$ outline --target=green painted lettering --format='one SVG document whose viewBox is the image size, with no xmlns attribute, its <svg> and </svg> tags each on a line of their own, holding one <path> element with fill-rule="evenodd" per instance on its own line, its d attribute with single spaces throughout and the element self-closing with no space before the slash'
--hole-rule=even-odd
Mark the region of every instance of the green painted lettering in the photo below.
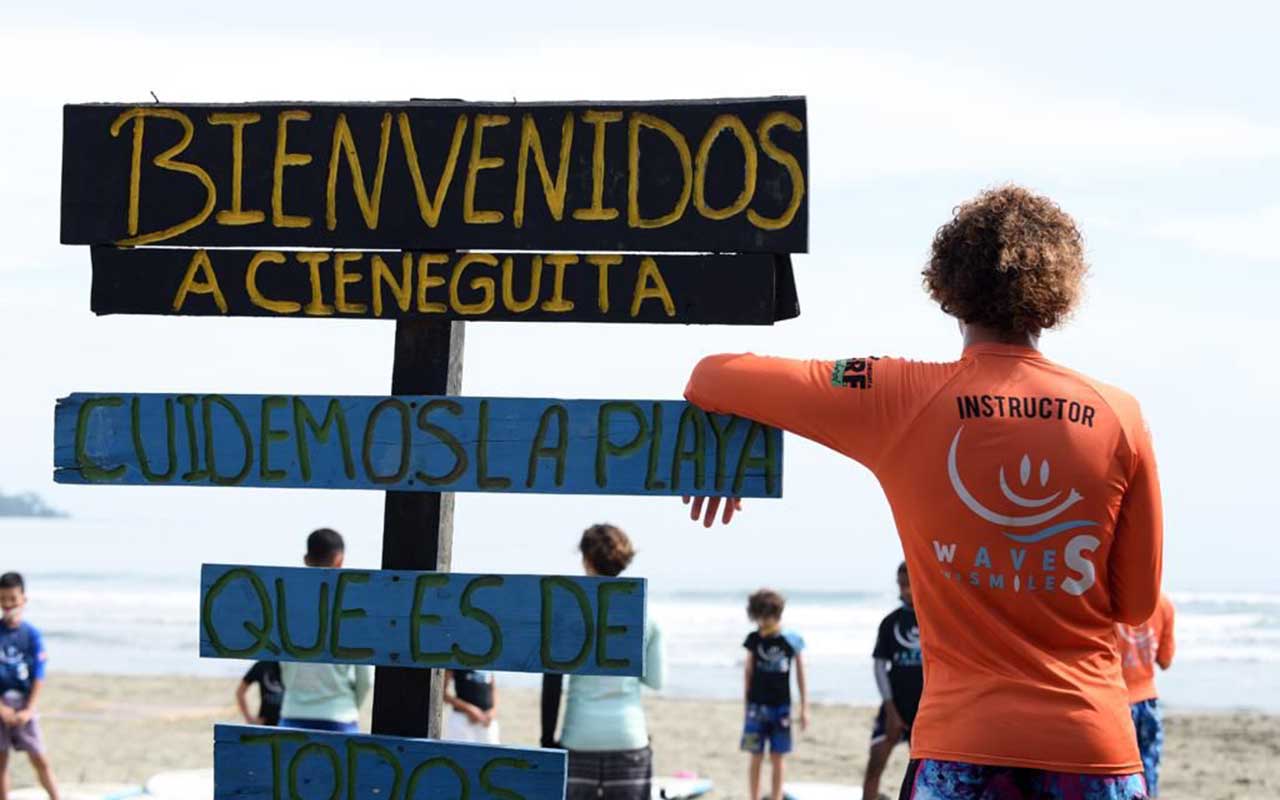
<svg viewBox="0 0 1280 800">
<path fill-rule="evenodd" d="M 329 607 L 329 583 L 322 582 L 318 593 L 317 626 L 315 640 L 312 645 L 304 647 L 294 643 L 288 629 L 288 613 L 285 582 L 281 577 L 275 580 L 276 600 L 276 616 L 280 632 L 280 641 L 285 653 L 300 660 L 312 658 L 322 653 L 328 627 Z"/>
<path fill-rule="evenodd" d="M 318 443 L 327 445 L 332 427 L 336 427 L 344 465 L 344 471 L 348 480 L 355 480 L 356 474 L 346 417 L 339 400 L 335 397 L 329 401 L 323 422 L 318 423 L 301 397 L 293 397 L 293 407 L 296 445 L 301 475 L 304 482 L 310 482 L 312 475 L 309 444 L 303 427 L 310 430 Z"/>
<path fill-rule="evenodd" d="M 449 579 L 448 574 L 436 573 L 426 573 L 418 576 L 415 582 L 412 608 L 410 614 L 410 648 L 412 660 L 416 663 L 433 665 L 448 663 L 450 659 L 450 651 L 425 651 L 422 646 L 421 628 L 425 625 L 438 625 L 443 621 L 439 614 L 425 613 L 422 608 L 422 604 L 429 589 L 440 588 L 448 585 Z"/>
<path fill-rule="evenodd" d="M 630 660 L 609 658 L 607 652 L 609 637 L 626 633 L 629 628 L 624 625 L 609 625 L 608 620 L 611 598 L 614 594 L 633 594 L 637 591 L 638 583 L 634 581 L 609 581 L 600 583 L 597 590 L 596 647 L 596 662 L 601 668 L 624 669 L 630 666 Z"/>
<path fill-rule="evenodd" d="M 760 470 L 763 474 L 767 493 L 774 493 L 778 472 L 775 439 L 765 427 L 753 421 L 747 432 L 739 458 L 731 492 L 736 496 L 740 494 L 750 469 Z M 752 445 L 757 438 L 762 438 L 764 445 L 764 456 L 751 455 Z"/>
<path fill-rule="evenodd" d="M 99 407 L 110 408 L 122 406 L 124 402 L 122 397 L 114 396 L 110 397 L 98 397 L 86 399 L 80 407 L 77 417 L 75 437 L 75 449 L 76 463 L 82 474 L 88 481 L 99 482 L 114 480 L 123 475 L 126 469 L 123 464 L 112 467 L 104 467 L 91 460 L 87 453 L 88 423 L 93 410 Z"/>
<path fill-rule="evenodd" d="M 261 407 L 259 473 L 262 480 L 271 482 L 283 480 L 287 473 L 283 470 L 272 470 L 269 465 L 270 446 L 272 442 L 288 440 L 288 432 L 283 430 L 276 430 L 271 427 L 271 415 L 273 410 L 287 408 L 289 403 L 288 398 L 281 396 L 269 396 L 262 399 Z"/>
<path fill-rule="evenodd" d="M 427 421 L 428 414 L 437 408 L 441 408 L 456 417 L 463 413 L 462 406 L 455 401 L 446 399 L 434 399 L 426 403 L 419 408 L 417 416 L 417 425 L 419 429 L 430 434 L 449 448 L 455 458 L 453 468 L 446 474 L 435 476 L 419 471 L 415 471 L 415 478 L 428 486 L 435 486 L 453 483 L 463 475 L 468 465 L 468 456 L 460 441 L 448 430 Z"/>
<path fill-rule="evenodd" d="M 481 490 L 510 488 L 511 480 L 508 476 L 488 476 L 488 444 L 489 408 L 487 400 L 481 400 L 479 404 L 478 437 L 476 448 L 477 483 Z"/>
<path fill-rule="evenodd" d="M 368 648 L 354 648 L 344 646 L 341 641 L 342 622 L 346 619 L 361 619 L 367 617 L 367 611 L 363 608 L 346 609 L 344 600 L 347 584 L 364 584 L 369 582 L 370 574 L 365 572 L 339 571 L 335 593 L 330 648 L 331 655 L 336 659 L 344 661 L 355 661 L 367 659 L 373 655 L 373 650 Z"/>
<path fill-rule="evenodd" d="M 477 577 L 469 582 L 463 592 L 460 603 L 462 616 L 480 622 L 488 629 L 490 637 L 490 648 L 482 654 L 475 654 L 465 651 L 456 643 L 452 645 L 452 651 L 458 662 L 469 667 L 480 667 L 490 664 L 501 655 L 503 642 L 502 630 L 498 622 L 491 614 L 474 606 L 471 599 L 473 592 L 486 588 L 503 586 L 504 580 L 501 576 L 492 575 Z"/>
<path fill-rule="evenodd" d="M 251 469 L 253 460 L 253 448 L 250 430 L 243 416 L 237 408 L 223 396 L 214 394 L 204 396 L 201 403 L 205 450 L 205 459 L 211 482 L 217 485 L 236 485 L 242 483 Z M 239 472 L 231 476 L 218 475 L 215 451 L 216 443 L 212 418 L 212 409 L 215 404 L 227 411 L 241 434 L 244 454 L 243 461 Z"/>
<path fill-rule="evenodd" d="M 694 469 L 694 489 L 702 489 L 705 482 L 705 431 L 706 413 L 691 404 L 686 406 L 681 415 L 676 435 L 670 477 L 672 490 L 679 489 L 683 461 L 692 461 Z M 693 443 L 691 448 L 685 449 L 688 431 L 693 433 Z"/>
<path fill-rule="evenodd" d="M 563 485 L 568 445 L 568 411 L 562 404 L 552 404 L 545 409 L 541 415 L 529 455 L 526 487 L 531 488 L 535 485 L 538 463 L 541 458 L 555 458 L 555 471 L 554 476 L 555 486 L 559 487 Z M 557 438 L 554 446 L 547 446 L 543 444 L 550 422 L 554 419 L 557 426 Z"/>
<path fill-rule="evenodd" d="M 252 656 L 265 650 L 278 655 L 280 650 L 271 641 L 272 618 L 270 600 L 266 587 L 261 578 L 249 568 L 239 567 L 229 570 L 212 583 L 202 599 L 201 622 L 205 635 L 216 653 L 221 657 L 239 658 Z M 229 584 L 237 580 L 247 580 L 259 600 L 261 616 L 259 625 L 255 626 L 248 621 L 242 623 L 244 628 L 253 638 L 253 642 L 245 648 L 232 649 L 226 646 L 219 635 L 214 619 L 214 603 L 217 597 Z"/>
<path fill-rule="evenodd" d="M 629 456 L 640 450 L 648 433 L 648 424 L 642 411 L 636 403 L 628 401 L 608 401 L 601 404 L 598 412 L 597 441 L 595 467 L 595 479 L 598 487 L 605 488 L 608 482 L 607 461 L 608 456 Z M 620 445 L 612 442 L 609 436 L 611 417 L 617 413 L 628 413 L 635 419 L 638 427 L 637 433 L 629 442 Z"/>
<path fill-rule="evenodd" d="M 135 455 L 145 481 L 156 483 L 168 482 L 176 472 L 177 464 L 175 433 L 174 405 L 172 398 L 164 398 L 166 423 L 167 469 L 162 473 L 154 472 L 151 468 L 142 439 L 141 427 L 140 397 L 134 396 L 131 400 L 131 428 Z"/>
<path fill-rule="evenodd" d="M 594 639 L 594 626 L 592 622 L 590 603 L 585 592 L 575 581 L 559 576 L 548 576 L 540 579 L 541 599 L 541 644 L 540 653 L 544 671 L 567 672 L 574 672 L 586 663 Z M 575 599 L 582 619 L 584 632 L 582 645 L 579 650 L 572 658 L 565 660 L 557 660 L 553 655 L 554 614 L 555 590 L 558 587 L 566 591 Z"/>
</svg>

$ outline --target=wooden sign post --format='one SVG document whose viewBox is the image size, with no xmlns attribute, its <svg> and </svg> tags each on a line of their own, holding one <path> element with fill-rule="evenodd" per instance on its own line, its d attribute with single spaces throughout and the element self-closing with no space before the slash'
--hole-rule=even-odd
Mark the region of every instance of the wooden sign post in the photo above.
<svg viewBox="0 0 1280 800">
<path fill-rule="evenodd" d="M 91 245 L 94 312 L 188 316 L 392 319 L 397 332 L 390 395 L 379 397 L 192 394 L 72 393 L 55 410 L 55 479 L 63 484 L 378 489 L 386 491 L 381 571 L 204 565 L 201 583 L 201 656 L 376 665 L 372 736 L 220 725 L 214 729 L 215 797 L 340 795 L 359 800 L 459 793 L 463 797 L 556 800 L 564 796 L 566 763 L 563 751 L 440 743 L 441 668 L 642 675 L 646 588 L 643 579 L 451 574 L 454 491 L 781 497 L 782 438 L 778 430 L 671 401 L 460 397 L 464 321 L 771 324 L 800 313 L 789 255 L 807 249 L 807 120 L 803 97 L 642 103 L 269 103 L 217 105 L 67 105 L 64 112 L 61 241 Z"/>
</svg>

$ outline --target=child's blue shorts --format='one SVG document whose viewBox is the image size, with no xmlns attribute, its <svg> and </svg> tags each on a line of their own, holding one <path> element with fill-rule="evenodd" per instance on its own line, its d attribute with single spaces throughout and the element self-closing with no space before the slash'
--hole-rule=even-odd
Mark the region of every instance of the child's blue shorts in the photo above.
<svg viewBox="0 0 1280 800">
<path fill-rule="evenodd" d="M 772 706 L 752 703 L 748 703 L 741 742 L 741 749 L 754 754 L 765 753 L 766 747 L 771 754 L 788 754 L 792 748 L 790 705 Z"/>
</svg>

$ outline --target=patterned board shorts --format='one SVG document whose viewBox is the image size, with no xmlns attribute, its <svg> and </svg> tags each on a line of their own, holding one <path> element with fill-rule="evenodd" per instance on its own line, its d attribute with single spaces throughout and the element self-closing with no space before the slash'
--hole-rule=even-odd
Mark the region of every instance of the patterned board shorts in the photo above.
<svg viewBox="0 0 1280 800">
<path fill-rule="evenodd" d="M 1111 776 L 1052 772 L 1032 769 L 992 766 L 925 759 L 911 761 L 901 791 L 900 800 L 1145 800 L 1149 797 L 1142 774 Z"/>
<path fill-rule="evenodd" d="M 652 780 L 652 752 L 649 746 L 635 750 L 599 752 L 568 750 L 568 768 L 566 800 L 650 800 Z"/>
<path fill-rule="evenodd" d="M 1162 713 L 1157 700 L 1153 698 L 1133 704 L 1130 709 L 1137 736 L 1137 741 L 1150 797 L 1158 797 L 1158 778 L 1163 739 Z"/>
<path fill-rule="evenodd" d="M 746 711 L 740 749 L 753 754 L 761 754 L 765 752 L 766 746 L 770 753 L 778 755 L 789 753 L 792 748 L 792 741 L 790 709 L 788 705 L 773 706 L 754 703 L 748 703 Z"/>
</svg>

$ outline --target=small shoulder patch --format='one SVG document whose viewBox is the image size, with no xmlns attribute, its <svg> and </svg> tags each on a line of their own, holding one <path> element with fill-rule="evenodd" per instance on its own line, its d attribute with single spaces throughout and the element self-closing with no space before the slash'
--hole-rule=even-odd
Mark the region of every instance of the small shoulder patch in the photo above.
<svg viewBox="0 0 1280 800">
<path fill-rule="evenodd" d="M 871 387 L 873 383 L 873 368 L 876 357 L 868 358 L 854 358 L 837 360 L 834 364 L 831 380 L 832 386 L 856 389 L 866 389 Z"/>
</svg>

